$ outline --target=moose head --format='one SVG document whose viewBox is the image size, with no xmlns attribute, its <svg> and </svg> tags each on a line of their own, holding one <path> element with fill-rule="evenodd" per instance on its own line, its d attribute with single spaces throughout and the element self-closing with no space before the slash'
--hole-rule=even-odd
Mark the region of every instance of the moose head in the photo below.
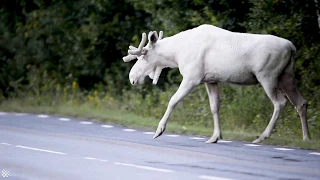
<svg viewBox="0 0 320 180">
<path fill-rule="evenodd" d="M 158 41 L 162 39 L 163 35 L 163 34 L 162 30 L 161 32 L 160 30 L 159 37 L 156 31 L 151 31 L 148 35 L 148 45 L 144 46 L 146 42 L 146 33 L 142 33 L 142 39 L 138 47 L 139 48 L 137 48 L 133 46 L 129 46 L 128 55 L 122 58 L 124 62 L 128 62 L 135 59 L 138 59 L 134 66 L 132 68 L 129 74 L 129 78 L 132 85 L 134 85 L 143 84 L 144 82 L 145 77 L 148 76 L 152 79 L 153 79 L 153 84 L 157 84 L 160 75 L 163 67 L 160 67 L 157 62 L 162 58 L 156 51 L 156 45 Z"/>
</svg>

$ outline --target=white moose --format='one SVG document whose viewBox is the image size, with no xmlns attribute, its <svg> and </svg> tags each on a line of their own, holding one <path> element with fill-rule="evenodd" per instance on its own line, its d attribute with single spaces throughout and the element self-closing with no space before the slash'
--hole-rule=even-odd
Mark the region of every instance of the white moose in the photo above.
<svg viewBox="0 0 320 180">
<path fill-rule="evenodd" d="M 138 59 L 130 71 L 129 78 L 132 85 L 143 84 L 146 75 L 153 79 L 153 84 L 157 84 L 158 79 L 162 69 L 167 67 L 172 68 L 178 68 L 183 78 L 183 79 L 177 91 L 171 98 L 165 113 L 160 121 L 153 138 L 160 136 L 165 130 L 168 119 L 172 111 L 177 104 L 200 83 L 205 83 L 213 116 L 214 127 L 213 136 L 205 143 L 215 143 L 221 138 L 221 134 L 219 122 L 219 105 L 218 82 L 225 82 L 247 85 L 261 84 L 274 106 L 273 114 L 269 123 L 264 132 L 252 143 L 259 143 L 270 136 L 280 112 L 285 106 L 288 98 L 295 107 L 300 117 L 302 125 L 303 139 L 310 140 L 307 119 L 307 102 L 300 94 L 295 84 L 294 71 L 295 62 L 294 57 L 296 49 L 292 43 L 285 39 L 270 35 L 262 35 L 232 32 L 210 25 L 201 25 L 201 26 L 185 31 L 179 33 L 173 36 L 162 39 L 163 34 L 161 30 L 158 36 L 156 31 L 150 32 L 148 36 L 148 44 L 144 47 L 146 40 L 146 34 L 142 33 L 142 39 L 138 48 L 130 46 L 128 52 L 129 54 L 122 59 L 127 62 Z"/>
</svg>

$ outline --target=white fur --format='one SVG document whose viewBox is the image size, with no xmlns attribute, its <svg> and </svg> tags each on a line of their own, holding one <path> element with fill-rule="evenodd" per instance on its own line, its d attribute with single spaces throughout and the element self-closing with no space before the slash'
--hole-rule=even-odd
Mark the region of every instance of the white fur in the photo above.
<svg viewBox="0 0 320 180">
<path fill-rule="evenodd" d="M 149 33 L 148 38 L 148 44 L 142 50 L 138 51 L 134 54 L 129 54 L 130 57 L 137 56 L 138 60 L 131 70 L 129 76 L 130 82 L 134 85 L 143 83 L 144 78 L 148 75 L 154 80 L 155 85 L 163 68 L 179 68 L 180 72 L 183 77 L 180 87 L 170 100 L 166 111 L 153 138 L 160 136 L 164 131 L 169 117 L 176 104 L 190 92 L 196 86 L 201 83 L 206 84 L 215 126 L 213 136 L 206 142 L 215 142 L 221 138 L 219 123 L 219 107 L 217 82 L 228 82 L 238 84 L 251 85 L 261 83 L 274 105 L 275 109 L 269 124 L 265 131 L 255 142 L 260 142 L 264 139 L 270 136 L 271 132 L 279 113 L 286 101 L 278 98 L 277 92 L 273 91 L 278 87 L 277 82 L 280 75 L 289 65 L 296 50 L 293 44 L 288 40 L 278 37 L 270 35 L 262 35 L 232 32 L 210 25 L 202 25 L 193 29 L 181 32 L 173 36 L 162 39 L 157 39 L 159 35 L 154 31 Z"/>
</svg>

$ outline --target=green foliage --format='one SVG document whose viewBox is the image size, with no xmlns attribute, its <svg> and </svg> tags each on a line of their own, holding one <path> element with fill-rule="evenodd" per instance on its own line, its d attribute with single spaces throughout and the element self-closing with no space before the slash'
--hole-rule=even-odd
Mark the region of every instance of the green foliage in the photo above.
<svg viewBox="0 0 320 180">
<path fill-rule="evenodd" d="M 45 104 L 53 106 L 60 104 L 77 105 L 88 102 L 95 109 L 114 108 L 148 117 L 161 118 L 171 97 L 177 89 L 182 78 L 177 70 L 164 70 L 156 87 L 150 84 L 131 88 L 128 78 L 129 69 L 135 62 L 123 63 L 122 58 L 126 53 L 129 44 L 138 45 L 142 32 L 147 32 L 151 30 L 163 30 L 166 37 L 204 23 L 216 25 L 232 31 L 258 33 L 267 33 L 279 36 L 290 40 L 295 44 L 298 50 L 296 60 L 296 75 L 299 89 L 309 102 L 308 110 L 309 122 L 312 138 L 320 139 L 319 99 L 320 67 L 320 40 L 315 1 L 311 0 L 302 1 L 268 0 L 263 1 L 251 0 L 160 0 L 156 1 L 122 0 L 63 1 L 59 0 L 43 1 L 39 0 L 23 1 L 4 1 L 0 8 L 0 102 L 8 98 L 19 98 L 35 106 Z M 252 132 L 262 132 L 269 120 L 272 113 L 272 105 L 260 86 L 241 87 L 227 84 L 220 84 L 221 114 L 221 122 L 222 128 L 228 130 L 239 129 Z M 187 126 L 206 127 L 213 127 L 209 103 L 204 86 L 199 86 L 177 106 L 169 120 L 174 121 L 181 125 L 181 131 L 185 131 Z M 300 122 L 297 113 L 292 106 L 288 105 L 282 114 L 275 130 L 276 134 L 280 136 L 301 138 Z"/>
</svg>

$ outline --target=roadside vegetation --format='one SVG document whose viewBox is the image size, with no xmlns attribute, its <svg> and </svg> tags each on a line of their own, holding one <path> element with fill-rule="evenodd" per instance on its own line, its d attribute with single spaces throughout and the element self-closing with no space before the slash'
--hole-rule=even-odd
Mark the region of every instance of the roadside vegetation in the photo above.
<svg viewBox="0 0 320 180">
<path fill-rule="evenodd" d="M 5 1 L 0 7 L 0 111 L 6 111 L 55 114 L 99 120 L 105 122 L 147 129 L 154 131 L 166 108 L 168 102 L 178 87 L 181 77 L 178 71 L 166 69 L 161 75 L 158 86 L 152 85 L 149 79 L 145 85 L 134 87 L 129 84 L 128 73 L 134 63 L 124 63 L 121 58 L 126 55 L 129 44 L 137 45 L 142 32 L 153 30 L 163 30 L 165 37 L 204 23 L 211 24 L 238 32 L 267 33 L 290 39 L 298 49 L 296 60 L 296 74 L 298 86 L 302 94 L 308 101 L 308 120 L 312 141 L 302 142 L 301 124 L 298 114 L 290 103 L 282 112 L 272 136 L 263 143 L 292 146 L 311 149 L 320 149 L 320 105 L 318 99 L 320 99 L 320 41 L 318 16 L 316 0 L 301 1 L 269 0 L 264 1 L 248 0 L 225 1 L 179 0 L 142 1 L 128 0 L 114 1 L 110 0 L 76 1 L 23 1 Z M 240 86 L 220 83 L 221 117 L 222 138 L 251 141 L 261 134 L 269 121 L 273 110 L 271 103 L 260 86 Z M 171 116 L 165 133 L 185 133 L 210 137 L 213 129 L 212 115 L 209 108 L 209 101 L 203 84 L 197 88 L 178 105 Z"/>
</svg>

